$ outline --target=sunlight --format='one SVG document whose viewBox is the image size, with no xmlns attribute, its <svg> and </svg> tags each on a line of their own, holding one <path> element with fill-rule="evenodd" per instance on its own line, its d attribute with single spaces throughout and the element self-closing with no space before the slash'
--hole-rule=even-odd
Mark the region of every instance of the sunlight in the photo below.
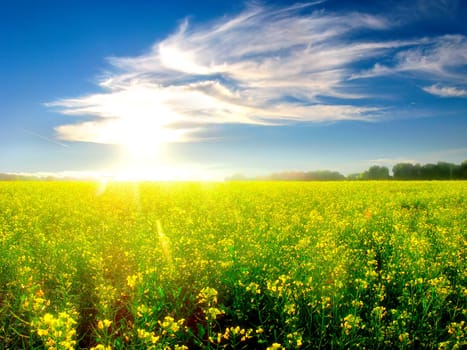
<svg viewBox="0 0 467 350">
<path fill-rule="evenodd" d="M 165 122 L 163 123 L 155 117 L 151 118 L 143 115 L 144 116 L 136 116 L 132 118 L 126 118 L 119 121 L 115 126 L 119 135 L 119 142 L 126 150 L 130 154 L 135 157 L 145 157 L 154 153 L 159 149 L 161 144 L 179 140 L 180 132 L 165 127 Z"/>
<path fill-rule="evenodd" d="M 143 180 L 152 179 L 157 172 L 157 168 L 160 166 L 161 148 L 163 141 L 167 136 L 162 128 L 142 128 L 135 125 L 132 125 L 127 128 L 128 132 L 121 140 L 120 145 L 122 147 L 121 164 L 117 177 L 124 180 Z"/>
<path fill-rule="evenodd" d="M 113 179 L 117 181 L 211 181 L 222 181 L 227 175 L 225 171 L 221 170 L 206 169 L 206 168 L 198 164 L 177 164 L 161 162 L 146 163 L 133 161 L 125 163 L 123 166 L 115 171 Z"/>
<path fill-rule="evenodd" d="M 105 192 L 107 188 L 108 180 L 109 179 L 105 177 L 101 177 L 99 180 L 98 185 L 96 191 L 96 195 L 99 196 L 100 196 L 105 193 Z"/>
<path fill-rule="evenodd" d="M 161 176 L 160 171 L 163 157 L 162 150 L 162 146 L 172 142 L 180 141 L 183 137 L 183 130 L 172 129 L 167 125 L 176 120 L 160 101 L 153 101 L 147 110 L 141 108 L 131 111 L 124 112 L 125 118 L 113 121 L 106 132 L 112 133 L 116 139 L 116 143 L 121 147 L 121 156 L 119 170 L 115 177 L 126 180 L 149 180 L 166 178 L 166 175 Z"/>
<path fill-rule="evenodd" d="M 127 166 L 119 170 L 114 178 L 118 181 L 169 181 L 177 179 L 177 174 L 174 172 L 160 166 L 143 166 L 133 165 L 132 166 L 130 162 Z"/>
</svg>

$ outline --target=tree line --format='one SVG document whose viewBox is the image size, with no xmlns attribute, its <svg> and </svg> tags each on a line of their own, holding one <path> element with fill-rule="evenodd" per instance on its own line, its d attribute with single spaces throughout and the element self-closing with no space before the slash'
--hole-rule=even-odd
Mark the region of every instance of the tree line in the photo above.
<svg viewBox="0 0 467 350">
<path fill-rule="evenodd" d="M 226 178 L 227 181 L 249 181 L 253 180 L 276 181 L 327 181 L 350 180 L 388 180 L 392 179 L 397 180 L 467 180 L 467 159 L 460 164 L 455 164 L 441 161 L 435 164 L 431 163 L 424 164 L 400 163 L 393 166 L 391 175 L 388 167 L 375 165 L 360 173 L 350 174 L 347 177 L 336 171 L 325 170 L 313 171 L 288 171 L 271 174 L 254 178 L 249 178 L 239 174 Z M 79 180 L 71 177 L 62 177 L 25 175 L 0 173 L 0 181 L 60 181 Z M 91 178 L 86 180 L 92 180 Z"/>
<path fill-rule="evenodd" d="M 383 166 L 372 166 L 367 170 L 360 174 L 349 175 L 347 179 L 366 180 L 386 180 L 390 179 L 399 180 L 463 180 L 467 179 L 467 160 L 460 164 L 456 164 L 445 162 L 439 162 L 435 164 L 429 163 L 423 165 L 419 164 L 405 163 L 399 163 L 393 166 L 392 171 L 392 176 L 390 176 L 388 168 Z"/>
<path fill-rule="evenodd" d="M 455 164 L 446 162 L 430 163 L 424 165 L 408 163 L 399 163 L 393 166 L 391 175 L 388 167 L 375 165 L 366 170 L 361 173 L 350 174 L 347 177 L 336 171 L 323 170 L 319 171 L 310 171 L 306 172 L 300 171 L 291 171 L 275 173 L 266 176 L 262 176 L 254 178 L 248 178 L 240 174 L 234 175 L 226 179 L 232 181 L 255 180 L 280 181 L 326 181 L 349 180 L 450 180 L 467 180 L 467 159 L 460 164 Z"/>
</svg>

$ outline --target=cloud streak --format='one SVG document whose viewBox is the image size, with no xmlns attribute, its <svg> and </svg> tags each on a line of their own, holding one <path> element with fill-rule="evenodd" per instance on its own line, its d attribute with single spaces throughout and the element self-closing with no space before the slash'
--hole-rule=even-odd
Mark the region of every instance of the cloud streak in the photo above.
<svg viewBox="0 0 467 350">
<path fill-rule="evenodd" d="M 465 69 L 467 60 L 467 38 L 462 35 L 444 35 L 432 38 L 424 38 L 419 40 L 406 43 L 409 47 L 396 53 L 393 58 L 394 65 L 386 65 L 379 63 L 375 63 L 373 68 L 356 73 L 352 75 L 352 79 L 363 78 L 370 78 L 398 74 L 402 75 L 416 73 L 418 78 L 439 81 L 465 83 L 467 80 L 467 70 Z"/>
<path fill-rule="evenodd" d="M 454 87 L 441 86 L 438 84 L 434 84 L 434 85 L 427 87 L 423 88 L 423 90 L 430 94 L 435 95 L 442 97 L 460 97 L 467 98 L 467 90 L 465 89 L 461 89 Z"/>
<path fill-rule="evenodd" d="M 457 36 L 429 39 L 379 41 L 362 39 L 361 33 L 387 30 L 392 27 L 384 17 L 359 13 L 329 13 L 316 9 L 317 2 L 276 9 L 252 5 L 239 15 L 192 28 L 185 20 L 175 33 L 157 43 L 144 55 L 133 57 L 114 57 L 109 59 L 113 72 L 99 82 L 104 92 L 71 99 L 63 99 L 47 104 L 65 114 L 78 117 L 88 116 L 93 119 L 56 127 L 58 137 L 63 140 L 118 144 L 157 137 L 160 142 L 171 142 L 201 140 L 202 134 L 212 126 L 222 124 L 242 124 L 275 125 L 302 122 L 323 122 L 345 120 L 377 120 L 383 116 L 386 108 L 351 102 L 370 96 L 370 92 L 355 92 L 355 81 L 399 72 L 414 71 L 438 78 L 455 78 L 452 70 L 467 61 L 466 37 Z M 369 60 L 375 61 L 388 55 L 393 55 L 395 63 L 392 67 L 378 62 L 371 69 L 363 70 L 356 68 Z M 441 95 L 442 88 L 433 85 L 424 91 Z"/>
</svg>

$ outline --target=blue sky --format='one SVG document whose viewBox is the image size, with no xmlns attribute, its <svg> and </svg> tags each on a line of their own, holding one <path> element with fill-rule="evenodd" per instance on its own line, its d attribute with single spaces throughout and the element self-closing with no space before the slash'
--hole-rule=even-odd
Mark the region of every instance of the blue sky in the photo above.
<svg viewBox="0 0 467 350">
<path fill-rule="evenodd" d="M 0 6 L 0 172 L 71 174 L 101 174 L 123 178 L 188 179 L 219 179 L 237 172 L 252 176 L 287 170 L 336 170 L 346 174 L 362 171 L 374 164 L 389 166 L 404 161 L 427 163 L 441 160 L 459 163 L 467 158 L 467 26 L 463 21 L 467 16 L 467 3 L 461 0 L 377 1 L 316 1 L 305 3 L 282 1 L 229 2 L 225 1 L 51 1 L 2 0 Z"/>
</svg>

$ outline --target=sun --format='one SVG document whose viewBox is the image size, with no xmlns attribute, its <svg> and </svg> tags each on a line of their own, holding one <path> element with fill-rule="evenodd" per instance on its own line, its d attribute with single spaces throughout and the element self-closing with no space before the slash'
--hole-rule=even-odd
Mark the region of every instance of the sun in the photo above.
<svg viewBox="0 0 467 350">
<path fill-rule="evenodd" d="M 148 179 L 157 175 L 157 171 L 161 164 L 163 146 L 169 142 L 171 137 L 171 131 L 160 125 L 153 123 L 140 123 L 134 121 L 131 123 L 121 123 L 120 128 L 118 144 L 120 151 L 120 163 L 117 176 L 126 178 L 129 180 L 141 180 Z"/>
<path fill-rule="evenodd" d="M 124 117 L 114 120 L 106 131 L 110 134 L 108 138 L 112 138 L 120 150 L 120 157 L 117 177 L 123 177 L 129 180 L 133 180 L 156 179 L 160 178 L 165 157 L 164 153 L 167 149 L 168 145 L 174 142 L 179 142 L 183 139 L 184 135 L 183 131 L 172 126 L 169 121 L 175 118 L 169 119 L 167 111 L 160 106 L 155 110 L 153 105 L 150 113 L 149 111 L 138 113 L 132 113 L 131 118 L 127 112 Z"/>
<path fill-rule="evenodd" d="M 162 165 L 162 148 L 163 143 L 156 138 L 143 137 L 145 135 L 133 135 L 120 144 L 121 148 L 121 157 L 120 161 L 121 165 L 117 175 L 123 179 L 132 180 L 144 180 L 157 179 L 159 171 Z"/>
</svg>

